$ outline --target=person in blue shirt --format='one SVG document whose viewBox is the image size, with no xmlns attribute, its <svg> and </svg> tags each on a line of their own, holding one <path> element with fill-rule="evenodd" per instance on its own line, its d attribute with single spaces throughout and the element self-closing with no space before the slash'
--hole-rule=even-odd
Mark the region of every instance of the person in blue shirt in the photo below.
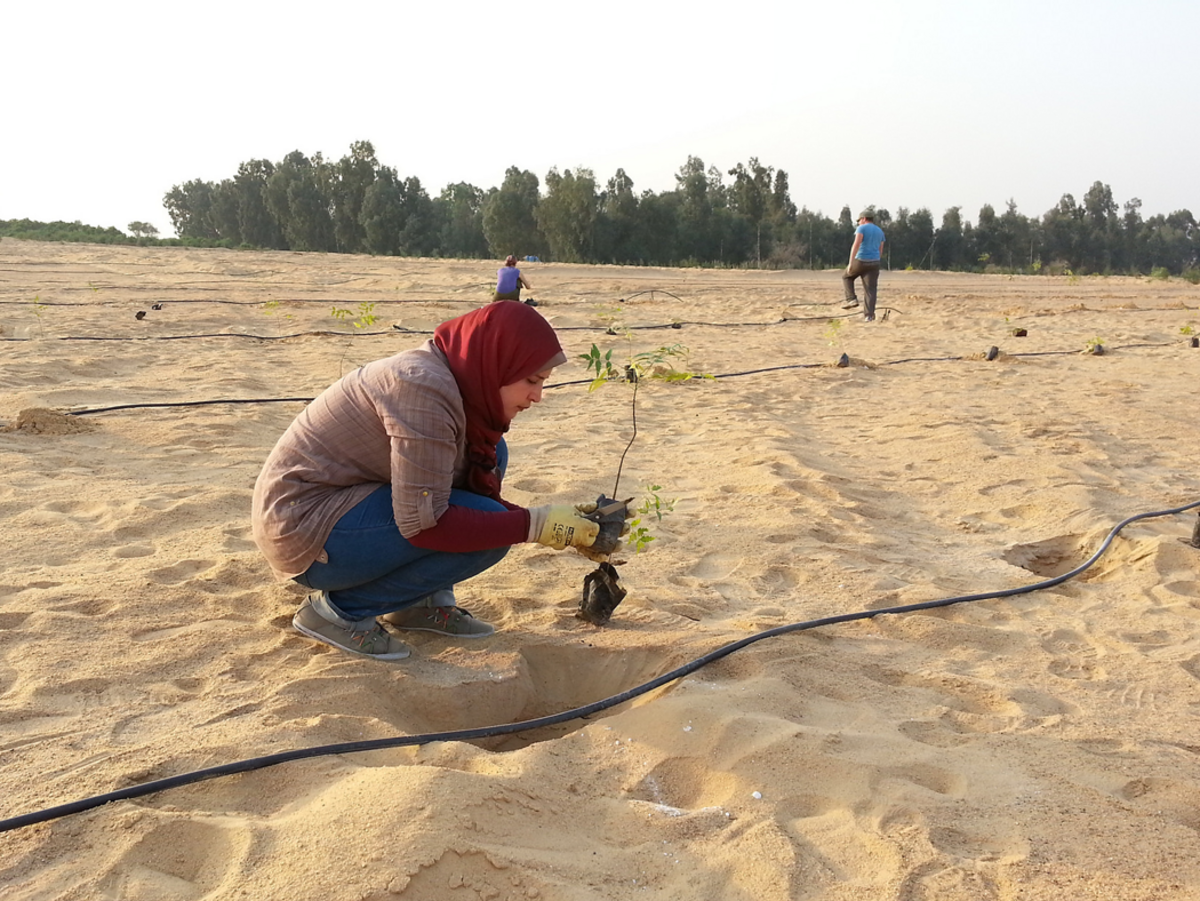
<svg viewBox="0 0 1200 901">
<path fill-rule="evenodd" d="M 493 300 L 520 300 L 520 293 L 522 286 L 527 290 L 532 290 L 528 281 L 516 266 L 516 257 L 510 254 L 505 261 L 505 266 L 498 270 L 497 287 L 494 293 Z"/>
<path fill-rule="evenodd" d="M 883 230 L 874 223 L 874 210 L 868 209 L 860 213 L 848 265 L 843 276 L 845 296 L 844 309 L 854 309 L 860 305 L 855 292 L 855 281 L 861 276 L 864 292 L 863 305 L 864 321 L 874 321 L 882 249 L 885 239 Z"/>
</svg>

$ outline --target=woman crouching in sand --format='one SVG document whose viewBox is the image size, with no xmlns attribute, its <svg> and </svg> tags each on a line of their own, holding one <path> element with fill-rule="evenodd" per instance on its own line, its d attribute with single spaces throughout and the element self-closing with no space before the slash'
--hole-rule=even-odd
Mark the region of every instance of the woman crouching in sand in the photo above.
<svg viewBox="0 0 1200 901">
<path fill-rule="evenodd" d="M 516 415 L 541 399 L 545 379 L 567 359 L 551 326 L 538 312 L 524 305 L 499 302 L 443 323 L 424 346 L 364 365 L 328 388 L 298 415 L 272 450 L 254 488 L 252 517 L 253 537 L 276 575 L 313 589 L 293 619 L 295 628 L 311 638 L 350 653 L 388 661 L 408 657 L 411 650 L 382 627 L 380 620 L 397 628 L 473 638 L 490 635 L 495 629 L 455 604 L 454 585 L 497 564 L 514 543 L 530 541 L 558 549 L 591 546 L 600 528 L 569 504 L 523 508 L 501 499 L 501 487 L 508 456 L 503 435 Z"/>
</svg>

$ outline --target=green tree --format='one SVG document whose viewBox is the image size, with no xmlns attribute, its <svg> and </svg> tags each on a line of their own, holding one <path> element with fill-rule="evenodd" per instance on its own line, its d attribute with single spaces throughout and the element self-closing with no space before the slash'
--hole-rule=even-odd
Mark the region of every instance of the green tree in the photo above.
<svg viewBox="0 0 1200 901">
<path fill-rule="evenodd" d="M 399 236 L 399 254 L 407 256 L 427 256 L 433 253 L 437 244 L 437 236 L 433 203 L 417 177 L 411 176 L 399 183 L 403 219 L 403 223 Z"/>
<path fill-rule="evenodd" d="M 993 206 L 985 203 L 980 210 L 975 231 L 975 243 L 974 250 L 976 261 L 981 269 L 990 265 L 1000 265 L 1001 259 L 1000 234 L 1000 225 Z"/>
<path fill-rule="evenodd" d="M 229 244 L 235 246 L 243 243 L 239 219 L 239 200 L 236 185 L 232 179 L 225 179 L 214 186 L 212 193 L 212 201 L 209 214 L 210 222 L 220 238 Z"/>
<path fill-rule="evenodd" d="M 137 239 L 158 237 L 158 229 L 151 224 L 140 221 L 133 221 L 128 224 L 127 229 Z"/>
<path fill-rule="evenodd" d="M 613 262 L 625 264 L 644 262 L 645 250 L 640 246 L 638 237 L 641 215 L 638 198 L 634 192 L 634 181 L 619 167 L 613 177 L 608 180 L 605 190 L 599 194 L 595 230 L 594 253 L 595 259 L 600 262 Z"/>
<path fill-rule="evenodd" d="M 1085 266 L 1091 271 L 1113 271 L 1114 253 L 1118 263 L 1123 255 L 1118 203 L 1113 198 L 1111 188 L 1097 180 L 1084 196 L 1082 217 L 1086 226 L 1082 230 L 1081 240 L 1083 245 L 1081 249 Z"/>
<path fill-rule="evenodd" d="M 676 193 L 679 197 L 678 224 L 678 239 L 680 252 L 694 261 L 711 261 L 719 257 L 713 237 L 713 199 L 710 195 L 710 179 L 706 173 L 703 160 L 690 155 L 676 175 Z"/>
<path fill-rule="evenodd" d="M 647 190 L 640 197 L 638 208 L 638 229 L 636 242 L 641 251 L 643 261 L 649 265 L 674 265 L 687 255 L 679 235 L 680 215 L 683 199 L 678 191 L 657 194 Z"/>
<path fill-rule="evenodd" d="M 573 172 L 568 169 L 560 175 L 556 168 L 551 168 L 545 179 L 547 194 L 539 202 L 535 212 L 537 224 L 548 244 L 553 260 L 565 262 L 589 262 L 593 260 L 594 230 L 598 201 L 594 176 L 591 170 L 581 168 Z"/>
<path fill-rule="evenodd" d="M 840 212 L 838 222 L 838 228 L 845 234 L 852 234 L 856 228 L 857 219 L 852 214 L 849 206 L 845 205 Z"/>
<path fill-rule="evenodd" d="M 1072 194 L 1063 194 L 1057 206 L 1046 212 L 1042 218 L 1042 233 L 1045 251 L 1051 261 L 1062 263 L 1077 273 L 1084 270 L 1084 254 L 1086 227 L 1084 220 L 1085 210 L 1077 204 Z"/>
<path fill-rule="evenodd" d="M 332 214 L 334 234 L 339 252 L 358 253 L 365 249 L 366 238 L 361 216 L 364 199 L 367 191 L 376 179 L 379 166 L 373 145 L 368 141 L 359 141 L 351 144 L 350 153 L 335 164 L 332 174 Z"/>
<path fill-rule="evenodd" d="M 944 212 L 941 225 L 936 234 L 933 257 L 933 267 L 946 270 L 964 268 L 966 244 L 960 206 L 953 206 Z"/>
<path fill-rule="evenodd" d="M 523 255 L 539 255 L 545 252 L 545 241 L 537 225 L 536 212 L 539 201 L 539 179 L 531 172 L 514 167 L 507 169 L 503 183 L 485 199 L 483 211 L 483 229 L 491 254 L 496 257 L 503 257 L 509 254 Z"/>
<path fill-rule="evenodd" d="M 219 236 L 211 221 L 213 186 L 209 181 L 193 180 L 172 187 L 164 196 L 164 204 L 177 235 L 181 238 L 194 238 L 217 239 Z"/>
<path fill-rule="evenodd" d="M 838 265 L 837 257 L 841 257 L 841 265 L 845 265 L 849 245 L 845 243 L 838 233 L 838 224 L 829 217 L 802 207 L 797 214 L 794 229 L 795 239 L 799 247 L 798 256 L 806 267 L 813 269 L 821 269 L 834 267 Z"/>
<path fill-rule="evenodd" d="M 336 252 L 337 246 L 330 210 L 332 206 L 328 191 L 329 180 L 326 166 L 319 152 L 311 160 L 298 150 L 290 153 L 277 166 L 267 182 L 266 191 L 267 204 L 272 214 L 279 223 L 288 250 Z"/>
<path fill-rule="evenodd" d="M 899 207 L 889 227 L 885 248 L 889 254 L 891 267 L 900 269 L 909 268 L 923 268 L 930 263 L 935 234 L 932 216 L 927 207 L 911 212 L 905 207 Z"/>
<path fill-rule="evenodd" d="M 760 268 L 763 256 L 763 228 L 773 204 L 773 167 L 763 166 L 756 157 L 751 157 L 746 167 L 739 163 L 727 173 L 735 178 L 729 192 L 731 210 L 745 218 L 754 232 L 754 258 Z M 770 222 L 767 222 L 767 249 L 768 255 L 771 236 Z"/>
<path fill-rule="evenodd" d="M 241 163 L 233 180 L 238 198 L 238 216 L 242 242 L 259 248 L 283 249 L 284 242 L 279 225 L 269 208 L 267 200 L 267 183 L 275 168 L 269 160 L 259 159 Z"/>
<path fill-rule="evenodd" d="M 363 231 L 363 244 L 368 252 L 377 255 L 397 255 L 400 247 L 400 234 L 405 222 L 404 200 L 401 187 L 394 168 L 383 166 L 379 170 L 375 179 L 365 192 L 360 213 L 360 225 Z"/>
<path fill-rule="evenodd" d="M 445 187 L 433 202 L 434 219 L 437 224 L 439 252 L 445 257 L 472 258 L 486 258 L 489 251 L 483 228 L 483 207 L 485 194 L 481 189 L 465 182 L 459 182 Z"/>
<path fill-rule="evenodd" d="M 1034 267 L 1035 234 L 1029 218 L 1019 213 L 1014 199 L 1010 198 L 1006 204 L 1006 211 L 999 219 L 999 252 L 1006 265 L 1013 268 Z"/>
<path fill-rule="evenodd" d="M 1122 233 L 1124 246 L 1123 251 L 1126 268 L 1132 271 L 1149 272 L 1145 241 L 1144 223 L 1141 214 L 1142 201 L 1135 197 L 1126 202 L 1123 208 Z"/>
</svg>

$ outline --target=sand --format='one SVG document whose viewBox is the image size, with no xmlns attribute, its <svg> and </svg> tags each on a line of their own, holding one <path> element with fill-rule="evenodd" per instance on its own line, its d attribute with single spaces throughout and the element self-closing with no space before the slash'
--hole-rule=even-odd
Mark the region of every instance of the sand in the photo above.
<svg viewBox="0 0 1200 901">
<path fill-rule="evenodd" d="M 308 399 L 356 365 L 418 345 L 437 323 L 486 302 L 496 264 L 313 254 L 45 244 L 0 240 L 0 522 L 0 743 L 4 790 L 0 818 L 24 814 L 161 778 L 297 748 L 495 725 L 555 713 L 622 692 L 727 644 L 788 623 L 1030 585 L 1077 567 L 1125 517 L 1200 502 L 1196 390 L 1200 356 L 1184 330 L 1200 327 L 1200 288 L 1182 281 L 884 272 L 876 323 L 841 317 L 839 274 L 525 265 L 533 293 L 572 358 L 511 430 L 507 497 L 518 503 L 577 502 L 605 493 L 675 501 L 646 548 L 618 566 L 629 595 L 603 629 L 575 617 L 589 561 L 574 553 L 520 545 L 496 568 L 459 587 L 460 602 L 500 628 L 496 637 L 469 644 L 413 634 L 409 661 L 381 665 L 312 643 L 289 627 L 303 590 L 273 581 L 249 536 L 251 484 L 272 444 Z M 596 899 L 1106 899 L 1200 898 L 1200 550 L 1189 545 L 1197 515 L 1191 511 L 1132 522 L 1091 569 L 1054 588 L 768 637 L 618 707 L 538 733 L 319 757 L 158 792 L 0 834 L 0 893 L 7 899 Z M 686 344 L 689 381 L 643 380 L 636 399 L 637 436 L 613 485 L 631 431 L 632 388 L 613 383 L 589 393 L 580 356 L 595 345 L 619 359 Z"/>
</svg>

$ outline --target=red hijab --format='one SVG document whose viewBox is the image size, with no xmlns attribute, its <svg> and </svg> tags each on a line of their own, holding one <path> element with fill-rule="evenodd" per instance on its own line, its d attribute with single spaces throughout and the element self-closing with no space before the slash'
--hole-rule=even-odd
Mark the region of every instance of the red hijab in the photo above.
<svg viewBox="0 0 1200 901">
<path fill-rule="evenodd" d="M 505 418 L 499 388 L 566 361 L 566 357 L 551 325 L 530 306 L 514 302 L 493 303 L 441 324 L 435 331 L 433 343 L 445 354 L 462 396 L 465 407 L 469 490 L 499 500 L 500 482 L 497 473 L 496 445 L 510 424 Z"/>
</svg>

